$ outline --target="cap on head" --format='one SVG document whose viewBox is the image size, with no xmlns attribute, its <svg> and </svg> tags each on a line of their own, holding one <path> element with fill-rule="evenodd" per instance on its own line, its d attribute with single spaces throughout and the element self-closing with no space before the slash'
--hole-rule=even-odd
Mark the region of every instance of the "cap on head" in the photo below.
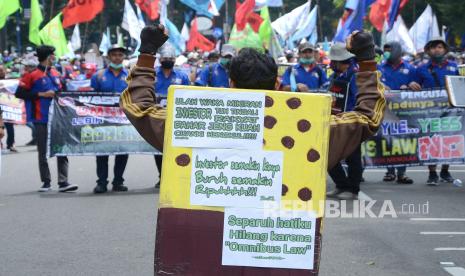
<svg viewBox="0 0 465 276">
<path fill-rule="evenodd" d="M 306 50 L 310 50 L 314 51 L 315 50 L 315 46 L 312 44 L 308 42 L 307 42 L 300 44 L 298 48 L 299 53 L 301 53 Z"/>
<path fill-rule="evenodd" d="M 171 45 L 167 44 L 165 44 L 160 50 L 160 58 L 176 58 L 176 55 L 175 50 Z"/>
<path fill-rule="evenodd" d="M 234 46 L 230 44 L 224 44 L 222 47 L 221 52 L 221 56 L 224 57 L 230 55 L 233 57 L 236 56 L 236 50 Z"/>
<path fill-rule="evenodd" d="M 55 47 L 47 45 L 42 45 L 38 47 L 37 47 L 36 51 L 39 62 L 45 61 L 50 55 L 54 54 L 55 50 Z"/>
<path fill-rule="evenodd" d="M 111 55 L 109 54 L 114 51 L 119 51 L 125 54 L 127 53 L 127 52 L 126 48 L 118 45 L 119 44 L 115 44 L 111 46 L 107 51 L 107 55 Z"/>
<path fill-rule="evenodd" d="M 430 50 L 431 48 L 436 46 L 439 44 L 443 44 L 443 45 L 447 52 L 451 51 L 450 50 L 449 46 L 445 40 L 441 37 L 436 37 L 432 39 L 425 45 L 424 50 L 426 52 Z"/>
<path fill-rule="evenodd" d="M 343 61 L 348 60 L 354 57 L 356 57 L 346 49 L 346 44 L 340 43 L 335 43 L 330 49 L 329 55 L 329 59 L 332 61 Z"/>
</svg>

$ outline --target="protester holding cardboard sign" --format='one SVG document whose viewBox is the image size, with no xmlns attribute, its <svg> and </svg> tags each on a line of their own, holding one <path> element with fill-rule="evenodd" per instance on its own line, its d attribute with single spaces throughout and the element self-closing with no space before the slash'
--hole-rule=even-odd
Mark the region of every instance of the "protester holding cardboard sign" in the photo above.
<svg viewBox="0 0 465 276">
<path fill-rule="evenodd" d="M 328 168 L 331 168 L 343 158 L 348 156 L 366 139 L 376 133 L 383 118 L 385 106 L 384 87 L 380 81 L 380 74 L 376 70 L 373 36 L 366 32 L 356 32 L 348 38 L 347 49 L 354 54 L 359 65 L 359 71 L 356 76 L 359 93 L 356 106 L 353 112 L 342 113 L 331 117 L 329 151 L 330 149 Z M 165 109 L 156 103 L 153 85 L 155 78 L 155 72 L 153 68 L 155 61 L 155 54 L 168 38 L 162 25 L 153 25 L 144 28 L 141 34 L 141 54 L 138 59 L 137 65 L 128 78 L 128 87 L 122 94 L 120 104 L 127 116 L 142 136 L 146 140 L 161 152 L 163 149 Z M 235 62 L 244 61 L 247 57 L 239 55 L 232 60 L 230 77 L 233 87 L 249 89 L 274 89 L 276 85 L 277 71 L 270 71 L 268 75 L 250 75 L 254 72 L 234 71 Z M 260 55 L 259 62 L 254 69 L 266 66 L 265 57 Z M 244 55 L 250 54 L 251 50 L 243 51 Z"/>
<path fill-rule="evenodd" d="M 186 195 L 186 185 L 174 180 L 162 190 L 163 205 L 160 209 L 157 231 L 156 271 L 177 272 L 182 274 L 217 275 L 250 266 L 275 267 L 269 262 L 258 261 L 253 254 L 247 261 L 232 257 L 236 241 L 226 242 L 221 262 L 222 218 L 237 221 L 233 218 L 248 213 L 224 209 L 225 214 L 203 206 L 230 206 L 242 203 L 242 207 L 258 205 L 256 201 L 247 200 L 223 201 L 224 196 L 231 198 L 230 188 L 235 191 L 231 194 L 260 195 L 259 200 L 280 200 L 279 189 L 281 182 L 282 154 L 289 156 L 289 150 L 295 147 L 312 148 L 305 154 L 305 162 L 296 157 L 288 159 L 300 166 L 304 164 L 317 164 L 318 175 L 325 175 L 325 165 L 330 168 L 352 153 L 362 141 L 376 133 L 383 117 L 385 105 L 384 90 L 374 59 L 374 45 L 372 36 L 364 32 L 354 33 L 348 42 L 348 49 L 356 56 L 360 69 L 356 76 L 360 93 L 354 110 L 329 117 L 330 101 L 326 95 L 303 95 L 299 98 L 273 91 L 266 96 L 258 90 L 274 90 L 277 85 L 277 66 L 273 59 L 250 48 L 242 49 L 231 62 L 230 73 L 231 87 L 251 90 L 229 94 L 225 91 L 212 91 L 201 94 L 206 97 L 215 94 L 211 99 L 204 99 L 181 87 L 175 91 L 177 98 L 171 95 L 168 113 L 157 103 L 153 85 L 155 74 L 153 66 L 155 60 L 154 53 L 167 39 L 163 25 L 146 27 L 141 34 L 141 53 L 137 65 L 128 78 L 128 87 L 121 96 L 120 104 L 129 119 L 144 138 L 157 149 L 162 150 L 165 141 L 166 157 L 176 162 L 169 162 L 170 170 L 163 169 L 163 181 L 177 177 L 190 180 L 190 200 Z M 262 139 L 263 129 L 283 128 L 290 132 L 289 119 L 282 121 L 280 115 L 311 111 L 308 97 L 314 97 L 318 107 L 326 110 L 326 118 L 332 118 L 313 126 L 309 120 L 296 120 L 294 134 L 279 138 L 279 146 L 287 151 L 268 152 L 255 149 L 229 150 L 233 144 L 234 148 L 258 145 L 258 149 L 277 142 Z M 313 229 L 303 228 L 301 246 L 286 244 L 276 251 L 312 255 L 307 249 L 315 249 L 314 262 L 307 258 L 307 266 L 280 262 L 275 273 L 294 268 L 308 269 L 310 273 L 318 273 L 319 255 L 321 248 L 321 214 L 317 222 L 310 217 L 303 219 L 306 213 L 299 215 L 299 221 L 316 225 Z M 220 106 L 226 101 L 236 112 L 245 102 L 248 107 L 244 112 L 252 112 L 259 128 L 243 133 L 238 127 L 228 130 L 227 124 L 215 125 L 211 112 L 221 113 L 222 108 L 203 108 L 196 104 L 201 101 Z M 312 189 L 282 183 L 282 196 L 288 195 L 302 202 L 312 202 Z M 314 127 L 321 131 L 318 140 L 303 142 L 297 139 Z M 203 262 L 195 258 L 196 246 L 187 245 L 194 239 L 202 246 L 207 260 Z M 195 129 L 203 129 L 208 122 L 209 130 L 222 129 L 213 136 L 197 137 Z M 257 183 L 258 187 L 218 187 L 222 183 L 227 186 L 230 181 L 238 183 Z M 175 132 L 175 124 L 191 124 L 187 134 Z M 269 110 L 283 108 L 277 116 L 263 116 L 264 106 Z M 189 222 L 180 229 L 175 222 L 182 217 L 189 217 Z M 198 146 L 203 143 L 208 145 L 207 149 L 195 149 L 183 154 L 186 147 Z M 268 220 L 267 228 L 279 227 L 281 219 Z M 219 185 L 210 185 L 213 177 L 208 175 L 215 170 L 220 173 L 213 181 Z M 238 240 L 245 231 L 230 229 Z M 212 143 L 227 150 L 210 150 Z M 173 248 L 178 248 L 181 243 L 185 248 L 181 251 L 177 250 L 173 259 Z M 325 141 L 328 137 L 327 126 L 329 126 L 329 157 Z M 322 190 L 314 190 L 316 198 L 324 196 Z M 229 120 L 246 119 L 239 116 L 227 116 Z M 245 251 L 254 250 L 256 245 L 246 245 Z M 268 251 L 268 246 L 259 246 L 260 252 Z M 173 118 L 173 104 L 179 105 Z M 165 120 L 168 114 L 168 120 L 165 140 Z M 246 219 L 256 222 L 257 215 Z M 282 98 L 286 98 L 284 105 L 278 105 Z M 314 244 L 306 244 L 307 239 L 314 240 Z M 265 240 L 267 235 L 265 229 L 261 236 Z M 196 169 L 195 173 L 190 173 L 189 167 Z M 266 186 L 277 189 L 257 189 Z M 313 149 L 314 144 L 319 144 L 318 150 Z M 185 117 L 198 121 L 181 120 Z M 170 196 L 175 194 L 177 199 L 173 201 Z M 316 230 L 316 241 L 311 231 Z M 197 205 L 196 212 L 190 205 Z M 227 146 L 220 144 L 227 140 Z M 215 115 L 215 120 L 222 116 Z M 290 172 L 285 170 L 288 178 Z"/>
</svg>

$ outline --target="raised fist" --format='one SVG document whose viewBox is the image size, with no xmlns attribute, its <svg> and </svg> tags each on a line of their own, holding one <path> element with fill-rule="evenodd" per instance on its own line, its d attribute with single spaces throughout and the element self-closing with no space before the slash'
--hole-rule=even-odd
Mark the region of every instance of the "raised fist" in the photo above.
<svg viewBox="0 0 465 276">
<path fill-rule="evenodd" d="M 363 31 L 355 31 L 348 37 L 346 42 L 347 46 L 347 50 L 354 54 L 356 57 L 357 61 L 361 61 L 372 60 L 375 58 L 375 46 L 373 37 L 371 33 Z"/>
<path fill-rule="evenodd" d="M 168 35 L 166 34 L 164 26 L 161 24 L 155 24 L 148 26 L 144 27 L 142 31 L 140 36 L 141 40 L 141 45 L 139 49 L 140 53 L 155 55 L 158 50 L 168 39 Z"/>
</svg>

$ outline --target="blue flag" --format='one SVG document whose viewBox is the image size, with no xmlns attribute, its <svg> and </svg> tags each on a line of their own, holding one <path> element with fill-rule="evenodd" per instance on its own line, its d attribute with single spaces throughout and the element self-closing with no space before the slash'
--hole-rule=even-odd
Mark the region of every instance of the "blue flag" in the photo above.
<svg viewBox="0 0 465 276">
<path fill-rule="evenodd" d="M 179 55 L 186 50 L 186 42 L 182 37 L 179 31 L 175 25 L 167 18 L 164 18 L 164 23 L 167 29 L 169 37 L 169 42 L 174 46 L 176 50 L 176 54 Z"/>
<path fill-rule="evenodd" d="M 398 15 L 399 14 L 401 1 L 399 0 L 391 0 L 391 4 L 389 14 L 388 22 L 388 27 L 387 32 L 391 31 Z"/>
<path fill-rule="evenodd" d="M 367 8 L 374 0 L 348 0 L 346 4 L 346 9 L 349 13 L 347 20 L 343 23 L 341 22 L 337 32 L 334 38 L 334 42 L 345 42 L 346 37 L 350 35 L 354 31 L 363 29 L 363 19 L 365 15 Z"/>
<path fill-rule="evenodd" d="M 202 15 L 211 18 L 215 15 L 211 13 L 214 11 L 219 11 L 223 5 L 225 1 L 226 0 L 212 0 L 214 1 L 208 0 L 181 0 L 181 2 L 194 10 L 195 10 L 198 15 Z M 213 3 L 214 7 L 212 5 Z"/>
</svg>

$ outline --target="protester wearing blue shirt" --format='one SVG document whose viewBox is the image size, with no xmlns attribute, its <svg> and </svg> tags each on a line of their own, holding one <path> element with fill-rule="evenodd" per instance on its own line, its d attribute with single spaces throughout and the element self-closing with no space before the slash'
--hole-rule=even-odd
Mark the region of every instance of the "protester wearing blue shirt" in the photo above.
<svg viewBox="0 0 465 276">
<path fill-rule="evenodd" d="M 185 73 L 180 70 L 174 68 L 175 61 L 176 57 L 175 50 L 171 45 L 165 45 L 162 49 L 160 53 L 160 62 L 161 66 L 156 69 L 155 90 L 157 101 L 160 104 L 166 106 L 166 99 L 168 95 L 168 89 L 170 85 L 190 85 L 189 78 Z M 162 164 L 162 155 L 155 155 L 155 162 L 161 178 Z M 160 185 L 160 181 L 158 181 L 155 186 L 158 189 Z"/>
<path fill-rule="evenodd" d="M 207 66 L 202 70 L 196 79 L 195 84 L 196 86 L 200 86 L 219 87 L 229 88 L 229 76 L 228 69 L 232 58 L 236 55 L 236 51 L 233 45 L 226 44 L 222 46 L 221 52 L 221 56 L 218 62 Z"/>
<path fill-rule="evenodd" d="M 281 89 L 285 91 L 300 92 L 308 92 L 311 90 L 319 89 L 326 85 L 328 81 L 326 74 L 316 63 L 315 55 L 316 51 L 315 47 L 309 43 L 304 43 L 299 46 L 299 63 L 287 69 L 282 78 Z"/>
<path fill-rule="evenodd" d="M 446 59 L 446 55 L 449 51 L 449 45 L 441 38 L 435 38 L 427 43 L 424 48 L 425 52 L 430 56 L 431 60 L 427 63 L 419 67 L 417 72 L 419 84 L 421 85 L 423 89 L 439 88 L 444 89 L 445 87 L 445 76 L 450 75 L 459 75 L 457 64 Z M 434 186 L 438 186 L 439 178 L 436 169 L 436 165 L 429 165 L 429 176 L 427 181 L 427 185 Z M 449 171 L 449 165 L 442 165 L 440 176 L 442 182 L 452 183 L 454 180 Z"/>
<path fill-rule="evenodd" d="M 378 67 L 382 74 L 382 82 L 388 87 L 393 90 L 410 89 L 418 91 L 421 90 L 421 86 L 416 81 L 416 68 L 401 59 L 403 53 L 402 46 L 397 42 L 391 42 L 384 45 L 384 62 Z M 397 183 L 402 184 L 414 184 L 413 180 L 405 175 L 407 166 L 397 167 Z M 390 167 L 387 171 L 382 181 L 390 182 L 396 180 L 395 167 Z"/>
<path fill-rule="evenodd" d="M 355 74 L 354 55 L 347 51 L 345 43 L 336 43 L 331 47 L 329 55 L 331 62 L 330 66 L 334 73 L 330 78 L 330 92 L 333 86 L 337 86 L 338 90 L 347 91 L 347 98 L 345 108 L 341 108 L 340 112 L 351 111 L 354 109 L 358 90 L 356 84 Z M 345 161 L 348 166 L 347 174 L 340 162 L 336 165 L 328 172 L 336 185 L 336 189 L 327 193 L 328 198 L 335 198 L 343 200 L 353 199 L 357 199 L 360 188 L 360 184 L 363 171 L 361 155 L 361 147 L 359 146 L 352 154 L 345 159 Z"/>
<path fill-rule="evenodd" d="M 95 92 L 111 92 L 122 93 L 127 87 L 126 79 L 128 75 L 128 71 L 124 68 L 122 63 L 125 57 L 126 49 L 117 45 L 113 45 L 107 52 L 110 63 L 108 68 L 100 70 L 91 77 L 91 85 Z M 123 184 L 124 180 L 123 176 L 128 159 L 128 155 L 116 155 L 115 157 L 113 187 L 112 191 L 121 192 L 125 192 L 129 189 Z M 94 193 L 103 193 L 107 192 L 108 176 L 108 164 L 109 156 L 96 156 L 97 168 L 97 185 L 94 189 Z"/>
<path fill-rule="evenodd" d="M 37 48 L 37 55 L 39 63 L 38 67 L 30 73 L 23 75 L 16 92 L 16 97 L 24 99 L 26 103 L 26 107 L 27 121 L 33 123 L 36 131 L 37 144 L 40 178 L 43 183 L 38 192 L 47 192 L 51 191 L 51 177 L 46 154 L 47 150 L 48 130 L 49 108 L 55 95 L 60 92 L 62 88 L 59 74 L 52 66 L 55 60 L 55 49 L 53 46 L 43 45 Z M 59 192 L 75 191 L 79 188 L 75 185 L 68 183 L 68 168 L 69 164 L 66 156 L 57 157 L 58 177 Z"/>
<path fill-rule="evenodd" d="M 160 58 L 160 62 L 161 66 L 156 69 L 155 92 L 157 97 L 166 98 L 168 94 L 168 89 L 170 85 L 188 85 L 190 84 L 188 75 L 180 70 L 174 68 L 175 61 L 176 57 L 174 48 L 169 47 L 165 47 L 161 52 Z"/>
</svg>

